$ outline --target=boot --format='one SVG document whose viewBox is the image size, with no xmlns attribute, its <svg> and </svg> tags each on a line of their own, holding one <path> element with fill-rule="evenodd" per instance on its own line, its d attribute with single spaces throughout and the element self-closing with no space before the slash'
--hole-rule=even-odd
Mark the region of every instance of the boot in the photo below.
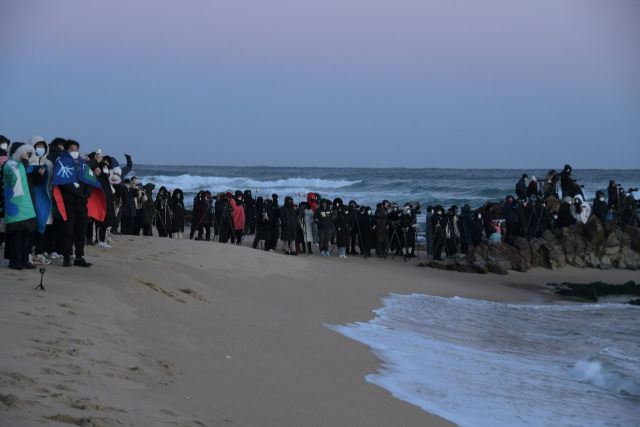
<svg viewBox="0 0 640 427">
<path fill-rule="evenodd" d="M 312 247 L 312 243 L 310 242 L 307 243 L 308 253 L 309 255 L 313 254 Z"/>
<path fill-rule="evenodd" d="M 83 258 L 79 258 L 81 259 L 76 259 L 73 264 L 74 266 L 85 267 L 91 267 L 92 265 L 91 263 L 87 263 L 85 259 Z"/>
<path fill-rule="evenodd" d="M 301 253 L 305 253 L 306 255 L 307 251 L 305 244 L 303 244 L 305 243 L 301 244 Z"/>
</svg>

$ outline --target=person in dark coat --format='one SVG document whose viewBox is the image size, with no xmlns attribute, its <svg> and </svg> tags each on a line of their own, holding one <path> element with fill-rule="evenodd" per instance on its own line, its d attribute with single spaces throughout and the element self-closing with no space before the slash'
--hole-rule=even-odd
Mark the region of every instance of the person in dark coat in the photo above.
<svg viewBox="0 0 640 427">
<path fill-rule="evenodd" d="M 321 199 L 319 204 L 314 214 L 314 223 L 317 224 L 318 230 L 318 241 L 322 256 L 330 256 L 328 251 L 329 241 L 332 233 L 333 225 L 331 202 L 326 199 Z"/>
<path fill-rule="evenodd" d="M 563 198 L 563 202 L 558 210 L 558 217 L 556 220 L 556 226 L 559 228 L 569 227 L 571 225 L 575 224 L 576 220 L 571 214 L 571 206 L 573 202 L 571 198 L 567 196 Z"/>
<path fill-rule="evenodd" d="M 433 231 L 433 259 L 435 260 L 442 261 L 442 249 L 445 248 L 446 238 L 446 231 L 448 220 L 444 212 L 444 208 L 440 205 L 436 205 L 434 209 L 434 213 L 431 219 Z"/>
<path fill-rule="evenodd" d="M 462 208 L 459 216 L 460 230 L 460 236 L 461 254 L 467 254 L 469 249 L 469 244 L 473 244 L 473 240 L 471 230 L 471 225 L 473 221 L 473 217 L 470 206 L 469 204 L 465 204 Z"/>
<path fill-rule="evenodd" d="M 523 174 L 520 180 L 517 182 L 515 190 L 518 199 L 522 199 L 526 198 L 527 192 L 527 183 L 526 185 L 527 174 Z"/>
<path fill-rule="evenodd" d="M 516 230 L 519 218 L 518 211 L 518 206 L 515 200 L 512 195 L 507 195 L 505 203 L 502 208 L 503 212 L 505 216 L 506 232 L 505 238 L 513 237 Z"/>
<path fill-rule="evenodd" d="M 49 144 L 49 153 L 46 158 L 54 164 L 64 149 L 64 145 L 66 140 L 62 138 L 56 138 Z"/>
<path fill-rule="evenodd" d="M 375 246 L 374 221 L 374 216 L 371 207 L 367 206 L 362 206 L 357 218 L 358 224 L 362 238 L 362 250 L 363 250 L 365 259 L 372 258 L 370 251 Z"/>
<path fill-rule="evenodd" d="M 357 224 L 357 214 L 358 210 L 356 201 L 350 199 L 349 206 L 349 217 L 350 239 L 350 243 L 351 251 L 348 246 L 346 253 L 347 254 L 357 255 L 358 253 L 355 248 L 357 240 L 359 246 L 362 254 L 362 243 L 359 237 L 359 230 Z"/>
<path fill-rule="evenodd" d="M 571 196 L 572 181 L 572 177 L 571 172 L 572 172 L 572 168 L 568 163 L 560 174 L 560 180 L 562 192 L 562 198 L 566 197 Z"/>
<path fill-rule="evenodd" d="M 284 204 L 280 209 L 279 215 L 281 226 L 281 238 L 283 242 L 285 255 L 297 255 L 292 242 L 295 242 L 298 224 L 298 215 L 293 202 L 293 198 L 289 196 L 285 196 Z"/>
<path fill-rule="evenodd" d="M 398 204 L 394 202 L 391 207 L 391 209 L 387 216 L 391 226 L 389 229 L 389 233 L 390 250 L 395 252 L 396 254 L 400 254 L 401 251 L 401 247 L 398 243 L 398 239 L 392 238 L 394 229 L 398 227 L 401 213 Z M 400 233 L 398 230 L 398 234 Z"/>
<path fill-rule="evenodd" d="M 479 210 L 473 213 L 472 212 L 473 219 L 471 222 L 470 227 L 472 239 L 473 246 L 475 247 L 480 244 L 483 239 L 484 231 L 484 225 L 481 211 Z"/>
<path fill-rule="evenodd" d="M 607 187 L 608 199 L 607 203 L 609 206 L 613 206 L 617 207 L 618 205 L 618 187 L 614 181 L 610 180 L 609 186 Z"/>
<path fill-rule="evenodd" d="M 346 258 L 346 251 L 349 244 L 350 236 L 349 211 L 349 207 L 344 205 L 339 200 L 340 206 L 335 212 L 335 218 L 333 223 L 336 230 L 336 244 L 338 247 L 338 256 L 341 258 Z"/>
<path fill-rule="evenodd" d="M 485 234 L 488 239 L 495 231 L 493 224 L 493 205 L 491 202 L 487 202 L 482 213 L 482 217 Z"/>
<path fill-rule="evenodd" d="M 155 206 L 153 196 L 153 191 L 155 188 L 155 184 L 151 183 L 144 184 L 144 197 L 146 197 L 146 201 L 143 201 L 142 205 L 143 211 L 143 215 L 140 222 L 142 227 L 144 236 L 153 236 L 152 226 L 155 221 Z"/>
<path fill-rule="evenodd" d="M 209 241 L 211 238 L 211 226 L 215 221 L 215 212 L 214 214 L 211 208 L 215 206 L 213 200 L 209 191 L 202 191 L 195 207 L 195 215 L 198 219 L 196 225 L 198 233 L 196 240 L 202 240 Z M 215 227 L 214 232 L 215 234 Z"/>
<path fill-rule="evenodd" d="M 158 231 L 159 237 L 172 237 L 172 216 L 173 202 L 166 187 L 162 186 L 159 191 L 155 201 L 156 223 L 156 228 Z"/>
<path fill-rule="evenodd" d="M 433 252 L 433 228 L 431 220 L 434 210 L 434 206 L 428 206 L 427 208 L 425 228 L 425 233 L 427 252 L 428 256 L 432 256 Z"/>
<path fill-rule="evenodd" d="M 190 239 L 193 239 L 198 228 L 201 223 L 201 217 L 198 210 L 198 206 L 201 201 L 202 195 L 205 192 L 201 190 L 194 197 L 192 208 L 192 216 L 190 234 Z M 217 228 L 213 234 L 217 236 Z"/>
<path fill-rule="evenodd" d="M 388 232 L 390 228 L 388 215 L 383 203 L 383 206 L 379 207 L 376 211 L 374 223 L 375 225 L 374 233 L 375 231 L 376 253 L 378 258 L 383 258 L 386 254 L 387 249 L 389 245 L 389 234 Z"/>
<path fill-rule="evenodd" d="M 126 235 L 132 235 L 134 223 L 137 215 L 136 204 L 136 198 L 141 196 L 140 195 L 138 188 L 132 184 L 129 179 L 124 179 L 124 185 L 126 196 L 121 208 L 123 212 L 121 218 L 121 232 Z"/>
<path fill-rule="evenodd" d="M 278 201 L 278 195 L 274 193 L 271 197 L 271 204 L 269 205 L 273 210 L 271 213 L 271 223 L 272 227 L 270 248 L 275 250 L 277 246 L 279 235 L 280 217 L 279 219 L 280 211 L 280 207 Z"/>
<path fill-rule="evenodd" d="M 596 192 L 596 196 L 593 202 L 592 209 L 593 214 L 601 221 L 603 226 L 606 221 L 606 216 L 609 210 L 607 202 L 605 200 L 604 193 L 599 190 Z"/>
<path fill-rule="evenodd" d="M 255 219 L 256 215 L 255 200 L 253 199 L 251 190 L 245 190 L 244 195 L 245 224 L 244 233 L 247 235 L 254 235 L 256 231 L 256 224 Z"/>
<path fill-rule="evenodd" d="M 103 222 L 95 221 L 98 240 L 98 246 L 108 248 L 112 247 L 106 243 L 106 236 L 107 228 L 116 226 L 115 198 L 109 178 L 110 174 L 109 169 L 109 156 L 104 156 L 102 161 L 98 163 L 98 168 L 103 172 L 96 177 L 103 189 L 105 195 L 106 207 L 106 213 Z"/>
<path fill-rule="evenodd" d="M 186 210 L 184 204 L 184 195 L 182 189 L 175 189 L 172 194 L 173 204 L 173 211 L 174 215 L 172 227 L 173 226 L 174 239 L 181 239 L 184 232 L 185 224 L 185 214 Z"/>
<path fill-rule="evenodd" d="M 271 233 L 271 219 L 269 215 L 271 210 L 270 206 L 264 202 L 262 197 L 258 197 L 255 204 L 256 220 L 256 235 L 253 244 L 253 248 L 257 249 L 260 241 L 264 240 L 264 251 L 270 251 Z"/>
<path fill-rule="evenodd" d="M 531 181 L 530 181 L 526 191 L 526 197 L 529 198 L 532 196 L 534 196 L 538 197 L 538 189 L 537 180 L 535 176 L 532 176 Z"/>
</svg>

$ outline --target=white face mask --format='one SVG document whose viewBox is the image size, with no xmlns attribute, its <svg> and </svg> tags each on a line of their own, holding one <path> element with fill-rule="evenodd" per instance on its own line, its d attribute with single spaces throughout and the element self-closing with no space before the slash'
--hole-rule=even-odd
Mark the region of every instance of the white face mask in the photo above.
<svg viewBox="0 0 640 427">
<path fill-rule="evenodd" d="M 553 218 L 556 219 L 559 217 L 557 215 L 553 215 Z"/>
<path fill-rule="evenodd" d="M 0 145 L 0 149 L 5 150 L 8 148 L 8 144 L 4 143 L 3 143 L 1 144 Z"/>
<path fill-rule="evenodd" d="M 478 214 L 478 219 L 481 219 L 481 214 Z"/>
<path fill-rule="evenodd" d="M 435 213 L 437 213 L 437 215 L 441 215 L 442 213 L 443 212 L 439 211 Z"/>
<path fill-rule="evenodd" d="M 109 171 L 108 168 L 104 167 L 106 168 L 103 168 L 103 173 L 108 174 Z"/>
<path fill-rule="evenodd" d="M 80 153 L 77 151 L 75 152 L 70 152 L 70 156 L 71 155 L 73 159 L 78 159 Z"/>
<path fill-rule="evenodd" d="M 604 201 L 604 197 L 600 197 L 599 199 L 602 203 Z"/>
<path fill-rule="evenodd" d="M 340 203 L 336 203 L 335 206 L 338 207 L 340 206 Z"/>
</svg>

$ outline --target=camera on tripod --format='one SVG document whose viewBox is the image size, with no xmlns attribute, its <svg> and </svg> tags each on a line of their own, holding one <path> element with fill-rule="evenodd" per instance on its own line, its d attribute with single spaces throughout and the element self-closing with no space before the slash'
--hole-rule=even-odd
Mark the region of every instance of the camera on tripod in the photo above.
<svg viewBox="0 0 640 427">
<path fill-rule="evenodd" d="M 634 192 L 638 191 L 638 188 L 629 188 L 627 191 L 627 193 L 632 194 Z"/>
</svg>

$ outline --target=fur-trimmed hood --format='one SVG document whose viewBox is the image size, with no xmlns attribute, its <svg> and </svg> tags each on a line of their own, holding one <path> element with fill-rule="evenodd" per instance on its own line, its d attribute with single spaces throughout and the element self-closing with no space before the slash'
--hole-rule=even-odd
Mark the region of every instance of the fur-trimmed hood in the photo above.
<svg viewBox="0 0 640 427">
<path fill-rule="evenodd" d="M 28 154 L 30 158 L 35 155 L 35 149 L 30 145 L 26 144 L 22 142 L 14 142 L 10 147 L 9 154 L 11 158 L 17 162 L 20 162 L 20 159 L 23 154 Z"/>
<path fill-rule="evenodd" d="M 29 165 L 43 165 L 47 164 L 47 158 L 49 154 L 50 150 L 49 146 L 43 138 L 39 136 L 33 136 L 28 140 L 28 145 L 34 148 L 34 153 L 30 156 L 29 161 Z M 35 150 L 35 145 L 40 142 L 44 143 L 45 152 L 43 156 L 40 157 L 36 155 Z"/>
</svg>

